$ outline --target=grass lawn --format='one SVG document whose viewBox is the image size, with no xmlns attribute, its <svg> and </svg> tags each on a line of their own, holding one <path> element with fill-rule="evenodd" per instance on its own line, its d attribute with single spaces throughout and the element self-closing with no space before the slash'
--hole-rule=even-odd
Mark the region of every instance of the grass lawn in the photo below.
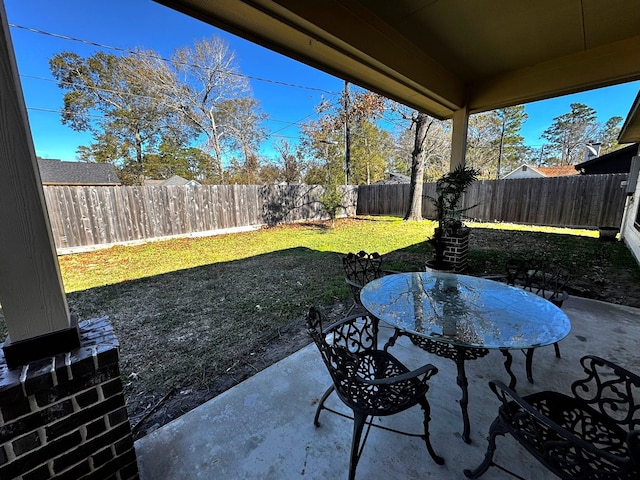
<svg viewBox="0 0 640 480">
<path fill-rule="evenodd" d="M 385 256 L 385 267 L 402 271 L 422 270 L 432 248 L 426 241 L 432 235 L 435 222 L 407 222 L 391 217 L 361 217 L 339 220 L 333 230 L 323 223 L 306 223 L 210 237 L 171 240 L 63 256 L 59 260 L 70 306 L 84 319 L 109 315 L 121 344 L 121 368 L 130 416 L 136 435 L 142 435 L 212 397 L 309 342 L 304 327 L 304 314 L 310 305 L 322 305 L 333 318 L 342 315 L 350 305 L 349 293 L 343 278 L 340 255 L 352 251 L 377 251 Z M 640 268 L 621 242 L 601 242 L 596 232 L 504 226 L 472 224 L 469 274 L 500 273 L 509 255 L 546 255 L 567 265 L 572 274 L 570 293 L 640 307 Z M 0 339 L 7 334 L 0 315 Z"/>
</svg>

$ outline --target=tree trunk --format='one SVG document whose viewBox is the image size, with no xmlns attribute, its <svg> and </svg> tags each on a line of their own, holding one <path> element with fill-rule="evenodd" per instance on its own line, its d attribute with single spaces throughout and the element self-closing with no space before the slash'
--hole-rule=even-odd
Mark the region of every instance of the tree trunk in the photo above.
<svg viewBox="0 0 640 480">
<path fill-rule="evenodd" d="M 429 121 L 429 116 L 420 112 L 415 120 L 415 127 L 416 129 L 414 143 L 414 148 L 412 152 L 412 162 L 410 186 L 409 208 L 404 218 L 405 221 L 409 220 L 418 221 L 422 220 L 422 204 L 423 182 L 425 163 L 425 143 L 428 132 L 432 122 Z"/>
</svg>

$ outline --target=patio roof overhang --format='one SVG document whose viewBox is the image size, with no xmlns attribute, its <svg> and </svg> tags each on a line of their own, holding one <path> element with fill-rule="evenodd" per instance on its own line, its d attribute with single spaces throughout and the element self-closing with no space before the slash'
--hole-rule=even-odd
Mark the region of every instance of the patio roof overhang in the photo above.
<svg viewBox="0 0 640 480">
<path fill-rule="evenodd" d="M 261 45 L 393 99 L 438 118 L 452 118 L 457 110 L 466 109 L 470 114 L 640 79 L 640 9 L 636 0 L 476 0 L 472 2 L 465 0 L 328 0 L 310 2 L 290 0 L 155 0 L 161 3 Z"/>
<path fill-rule="evenodd" d="M 452 162 L 463 162 L 468 114 L 640 79 L 640 11 L 635 0 L 473 0 L 327 0 L 311 2 L 292 0 L 155 0 L 180 11 L 439 118 L 453 118 Z M 34 341 L 63 348 L 49 333 L 73 331 L 55 252 L 4 6 L 0 0 L 0 96 L 3 100 L 0 129 L 4 142 L 0 142 L 0 247 L 0 297 L 10 338 L 25 352 L 36 352 Z M 637 126 L 638 112 L 625 127 Z"/>
</svg>

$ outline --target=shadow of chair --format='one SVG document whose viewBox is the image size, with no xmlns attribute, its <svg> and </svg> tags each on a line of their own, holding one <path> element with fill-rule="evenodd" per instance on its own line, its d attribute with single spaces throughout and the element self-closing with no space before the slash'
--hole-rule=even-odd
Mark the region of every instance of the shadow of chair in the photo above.
<svg viewBox="0 0 640 480">
<path fill-rule="evenodd" d="M 544 298 L 561 308 L 568 295 L 565 289 L 570 277 L 568 270 L 561 264 L 544 259 L 539 260 L 531 259 L 512 258 L 506 261 L 504 274 L 487 276 L 483 278 L 506 282 L 509 285 L 519 287 Z M 532 369 L 534 348 L 525 350 L 526 360 L 526 371 L 528 382 L 533 383 Z M 554 342 L 555 357 L 561 358 L 558 342 Z"/>
<path fill-rule="evenodd" d="M 549 470 L 562 479 L 575 480 L 628 480 L 640 478 L 640 377 L 611 362 L 595 356 L 585 356 L 580 360 L 587 377 L 573 383 L 571 389 L 573 396 L 551 391 L 545 391 L 521 397 L 499 381 L 489 382 L 490 387 L 501 402 L 497 417 L 490 427 L 487 452 L 483 461 L 475 470 L 464 470 L 466 478 L 477 479 L 493 465 L 515 475 L 503 466 L 494 463 L 493 456 L 496 449 L 496 436 L 510 434 L 530 453 Z"/>
<path fill-rule="evenodd" d="M 314 419 L 315 426 L 319 427 L 319 416 L 323 409 L 354 420 L 348 479 L 354 479 L 357 465 L 366 442 L 371 426 L 401 434 L 422 438 L 431 457 L 439 465 L 445 461 L 434 452 L 429 436 L 430 408 L 426 395 L 429 387 L 427 382 L 438 370 L 432 365 L 428 364 L 411 371 L 389 352 L 377 349 L 377 326 L 368 314 L 354 314 L 325 328 L 325 317 L 319 309 L 311 307 L 307 319 L 309 332 L 320 353 L 332 379 L 332 383 L 320 400 Z M 373 423 L 374 417 L 390 416 L 415 406 L 420 405 L 423 411 L 423 435 L 401 431 Z M 342 402 L 352 411 L 352 417 L 327 407 L 324 403 L 334 391 Z M 366 434 L 361 437 L 366 424 Z"/>
</svg>

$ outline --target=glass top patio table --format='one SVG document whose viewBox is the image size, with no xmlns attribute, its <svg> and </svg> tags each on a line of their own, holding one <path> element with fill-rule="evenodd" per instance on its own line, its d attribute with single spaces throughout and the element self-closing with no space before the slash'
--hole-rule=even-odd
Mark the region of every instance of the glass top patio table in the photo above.
<svg viewBox="0 0 640 480">
<path fill-rule="evenodd" d="M 360 292 L 361 304 L 374 316 L 396 329 L 385 346 L 385 350 L 394 345 L 399 336 L 407 335 L 413 344 L 430 353 L 455 361 L 457 368 L 457 382 L 463 394 L 459 402 L 463 421 L 462 440 L 470 442 L 470 424 L 468 412 L 468 382 L 465 370 L 465 361 L 482 358 L 492 349 L 498 349 L 505 357 L 505 369 L 510 378 L 509 386 L 515 390 L 517 379 L 511 370 L 512 358 L 509 350 L 516 349 L 527 350 L 527 362 L 531 358 L 534 348 L 555 343 L 565 337 L 570 332 L 570 321 L 560 309 L 548 300 L 529 292 L 496 281 L 463 275 L 433 271 L 389 275 L 367 283 Z"/>
<path fill-rule="evenodd" d="M 534 348 L 555 343 L 567 336 L 570 330 L 570 320 L 560 309 L 547 300 L 530 292 L 495 281 L 469 276 L 435 271 L 431 272 L 403 273 L 385 276 L 368 283 L 361 291 L 360 298 L 365 308 L 382 321 L 399 329 L 435 340 L 463 347 L 473 347 L 491 349 L 519 349 Z"/>
</svg>

